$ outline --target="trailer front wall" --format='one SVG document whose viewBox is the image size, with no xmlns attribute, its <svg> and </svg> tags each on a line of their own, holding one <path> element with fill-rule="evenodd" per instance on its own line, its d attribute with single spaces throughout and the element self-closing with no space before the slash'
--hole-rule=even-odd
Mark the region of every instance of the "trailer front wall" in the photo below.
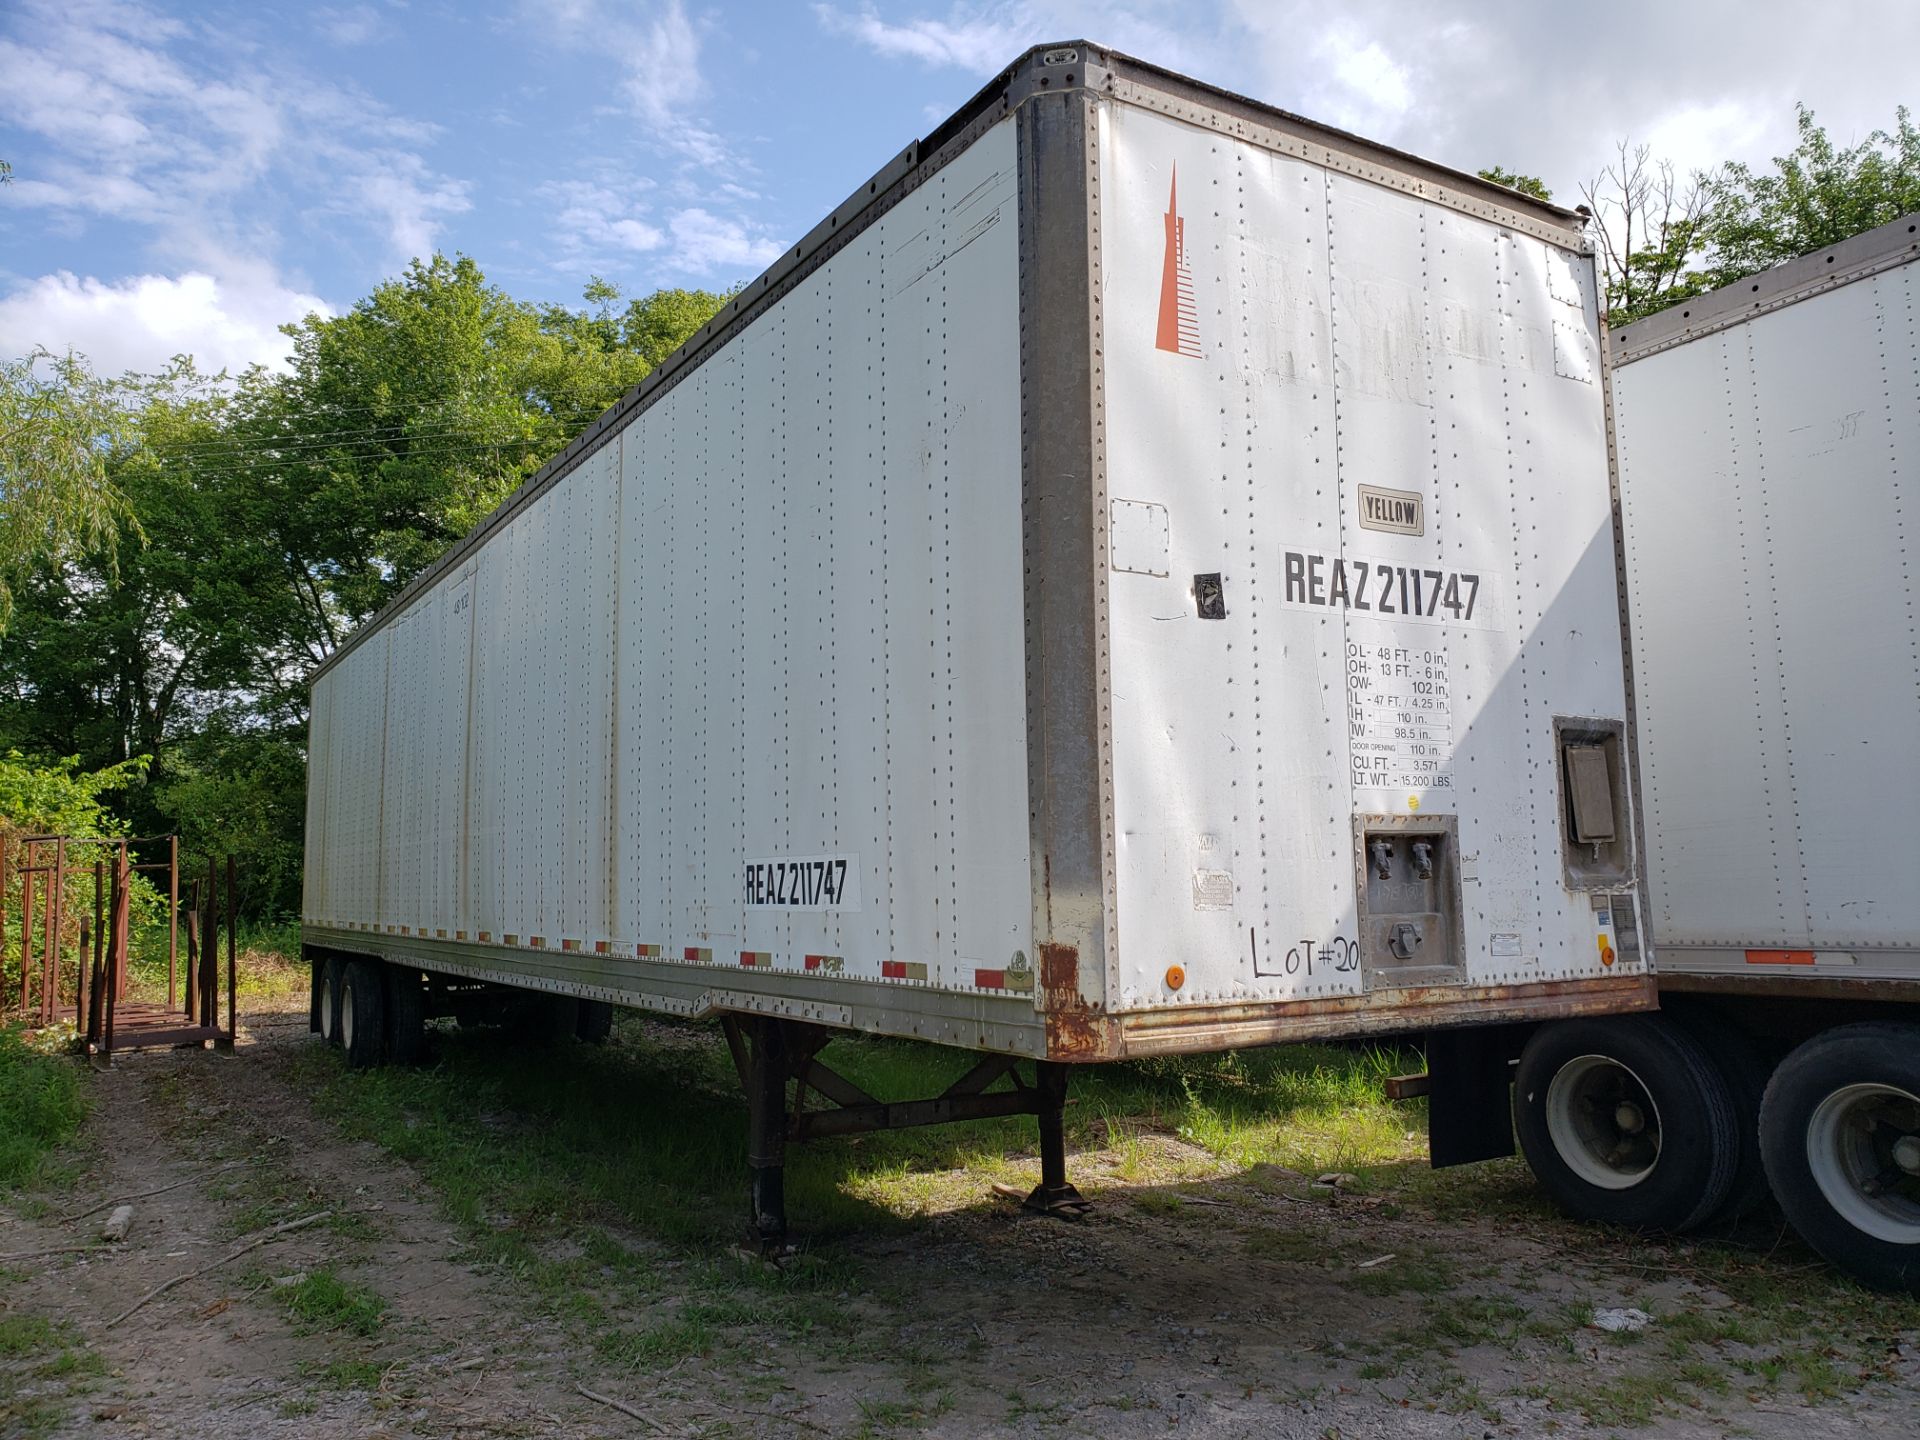
<svg viewBox="0 0 1920 1440">
<path fill-rule="evenodd" d="M 1357 816 L 1457 816 L 1466 986 L 1523 986 L 1641 972 L 1642 955 L 1598 943 L 1635 903 L 1627 877 L 1609 899 L 1564 882 L 1557 716 L 1625 720 L 1625 695 L 1594 280 L 1590 259 L 1489 221 L 1146 109 L 1111 103 L 1100 110 L 1101 245 L 1108 411 L 1117 919 L 1108 985 L 1117 1011 L 1356 997 L 1368 990 L 1357 911 Z M 1398 525 L 1362 525 L 1363 488 L 1421 508 Z M 1219 574 L 1225 618 L 1200 617 L 1195 577 Z"/>
<path fill-rule="evenodd" d="M 1920 648 L 1912 558 L 1914 477 L 1920 463 L 1920 263 L 1907 262 L 1622 364 L 1616 375 L 1616 411 L 1643 729 L 1640 749 L 1656 938 L 1676 971 L 1807 974 L 1823 968 L 1859 978 L 1910 978 L 1920 960 L 1920 891 L 1909 865 L 1914 847 L 1901 819 L 1920 805 Z"/>
<path fill-rule="evenodd" d="M 571 976 L 641 1003 L 660 978 L 781 971 L 1005 1000 L 1031 1018 L 1031 927 L 1021 555 L 1018 223 L 1014 123 L 989 130 L 498 529 L 465 561 L 315 684 L 306 912 L 310 926 L 485 947 L 489 965 Z"/>
</svg>

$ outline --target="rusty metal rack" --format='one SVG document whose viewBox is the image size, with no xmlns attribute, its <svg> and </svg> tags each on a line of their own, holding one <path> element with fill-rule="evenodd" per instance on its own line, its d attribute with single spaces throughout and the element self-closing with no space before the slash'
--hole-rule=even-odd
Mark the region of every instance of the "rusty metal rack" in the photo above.
<svg viewBox="0 0 1920 1440">
<path fill-rule="evenodd" d="M 19 856 L 11 868 L 7 838 L 0 834 L 0 1006 L 13 997 L 8 968 L 7 900 L 11 876 L 18 876 L 18 1015 L 43 1028 L 71 1019 L 92 1054 L 109 1059 L 116 1050 L 214 1044 L 230 1049 L 237 1033 L 237 869 L 234 857 L 226 857 L 223 912 L 220 862 L 209 859 L 204 882 L 191 881 L 183 908 L 180 837 L 113 838 L 31 834 L 18 837 Z M 166 910 L 167 998 L 164 1004 L 128 1000 L 132 878 L 137 871 L 165 875 Z M 70 882 L 92 870 L 92 913 L 68 914 Z M 220 934 L 224 920 L 226 957 L 226 1024 L 220 1017 Z M 73 954 L 70 1004 L 65 995 L 67 953 Z M 165 858 L 138 862 L 136 846 Z"/>
</svg>

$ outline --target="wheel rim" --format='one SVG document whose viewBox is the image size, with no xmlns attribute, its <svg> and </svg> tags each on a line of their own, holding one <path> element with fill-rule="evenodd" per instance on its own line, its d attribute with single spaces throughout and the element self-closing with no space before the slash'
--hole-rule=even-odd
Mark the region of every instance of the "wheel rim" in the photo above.
<svg viewBox="0 0 1920 1440">
<path fill-rule="evenodd" d="M 340 1018 L 341 1040 L 344 1047 L 351 1049 L 353 1043 L 354 1017 L 353 993 L 351 987 L 343 986 L 340 1004 Z"/>
<path fill-rule="evenodd" d="M 323 1040 L 331 1042 L 336 1025 L 336 1019 L 331 1001 L 332 995 L 331 987 L 323 981 L 321 989 L 320 1010 L 320 1032 Z"/>
<path fill-rule="evenodd" d="M 1643 1182 L 1656 1168 L 1663 1138 L 1659 1112 L 1646 1086 L 1631 1069 L 1611 1057 L 1590 1054 L 1574 1058 L 1560 1069 L 1549 1084 L 1545 1109 L 1548 1132 L 1560 1157 L 1581 1180 L 1605 1190 L 1625 1190 Z"/>
<path fill-rule="evenodd" d="M 1884 1242 L 1905 1245 L 1920 1244 L 1920 1098 L 1896 1086 L 1861 1082 L 1832 1091 L 1815 1109 L 1807 1127 L 1807 1156 L 1813 1178 L 1830 1205 L 1854 1228 Z"/>
</svg>

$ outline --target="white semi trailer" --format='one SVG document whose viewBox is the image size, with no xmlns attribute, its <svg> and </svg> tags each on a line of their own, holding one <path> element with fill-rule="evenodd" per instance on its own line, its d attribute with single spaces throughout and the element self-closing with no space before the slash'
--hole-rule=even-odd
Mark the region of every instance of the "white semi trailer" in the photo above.
<svg viewBox="0 0 1920 1440">
<path fill-rule="evenodd" d="M 554 1028 L 604 1028 L 610 1004 L 724 1021 L 751 1098 L 754 1223 L 777 1241 L 786 1139 L 983 1114 L 1036 1113 L 1042 1130 L 1041 1208 L 1073 1209 L 1058 1124 L 1068 1064 L 1409 1029 L 1435 1031 L 1434 1152 L 1440 1162 L 1511 1152 L 1505 1074 L 1525 1025 L 1650 1006 L 1655 996 L 1638 912 L 1619 578 L 1592 250 L 1575 215 L 1080 42 L 1029 51 L 928 139 L 909 146 L 337 652 L 313 679 L 304 940 L 315 967 L 314 1024 L 362 1064 L 417 1051 L 423 1014 L 520 996 Z M 845 1030 L 922 1038 L 987 1054 L 965 1081 L 933 1101 L 883 1104 L 824 1069 L 818 1047 Z"/>
<path fill-rule="evenodd" d="M 1920 648 L 1914 570 L 1920 494 L 1920 216 L 1912 216 L 1622 328 L 1612 339 L 1614 413 L 1624 507 L 1651 933 L 1659 948 L 1662 1016 L 1586 1021 L 1538 1034 L 1520 1065 L 1517 1107 L 1523 1147 L 1548 1188 L 1573 1212 L 1623 1223 L 1681 1227 L 1750 1210 L 1771 1189 L 1799 1233 L 1836 1264 L 1877 1285 L 1920 1290 L 1920 838 L 1905 818 L 1920 805 Z M 1702 1147 L 1715 1158 L 1707 1190 L 1698 1186 Z"/>
</svg>

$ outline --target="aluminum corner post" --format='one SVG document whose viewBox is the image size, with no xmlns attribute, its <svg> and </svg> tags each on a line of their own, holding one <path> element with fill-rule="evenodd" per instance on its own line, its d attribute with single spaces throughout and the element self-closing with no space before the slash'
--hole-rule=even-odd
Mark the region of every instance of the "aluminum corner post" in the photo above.
<svg viewBox="0 0 1920 1440">
<path fill-rule="evenodd" d="M 1018 111 L 1021 272 L 1022 498 L 1033 911 L 1037 1004 L 1044 1012 L 1047 1057 L 1057 1060 L 1095 1060 L 1112 1055 L 1117 1038 L 1105 1013 L 1113 887 L 1110 760 L 1102 738 L 1107 734 L 1105 510 L 1094 98 L 1082 87 L 1066 84 L 1034 91 Z"/>
</svg>

